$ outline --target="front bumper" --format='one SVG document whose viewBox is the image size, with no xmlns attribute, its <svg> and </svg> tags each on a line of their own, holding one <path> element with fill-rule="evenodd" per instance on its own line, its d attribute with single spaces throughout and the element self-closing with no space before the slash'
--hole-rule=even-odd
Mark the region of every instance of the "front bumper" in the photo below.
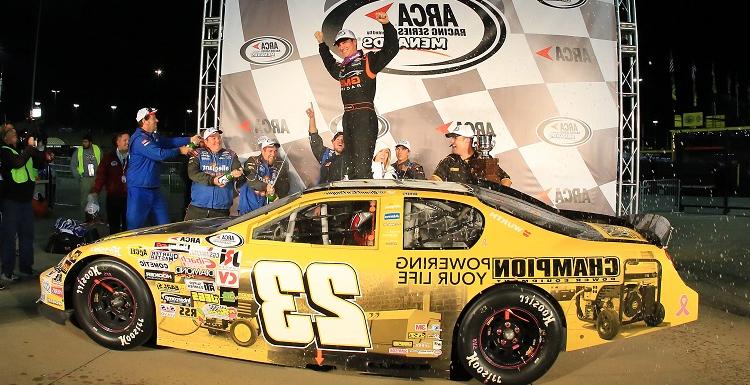
<svg viewBox="0 0 750 385">
<path fill-rule="evenodd" d="M 37 303 L 37 307 L 40 314 L 49 319 L 59 324 L 64 325 L 70 316 L 73 310 L 69 311 L 61 310 L 50 306 L 38 299 Z"/>
</svg>

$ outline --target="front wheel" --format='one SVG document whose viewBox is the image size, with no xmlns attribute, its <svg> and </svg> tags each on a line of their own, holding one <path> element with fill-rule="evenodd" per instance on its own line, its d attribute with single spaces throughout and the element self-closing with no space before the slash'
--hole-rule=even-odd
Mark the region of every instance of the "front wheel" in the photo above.
<svg viewBox="0 0 750 385">
<path fill-rule="evenodd" d="M 154 332 L 154 303 L 141 278 L 124 263 L 110 258 L 103 258 L 92 261 L 79 273 L 74 287 L 73 300 L 76 319 L 85 332 L 99 344 L 110 349 L 125 350 L 141 345 L 150 339 Z"/>
<path fill-rule="evenodd" d="M 600 311 L 597 317 L 596 321 L 596 325 L 597 331 L 601 339 L 609 340 L 613 339 L 618 333 L 621 325 L 618 314 L 613 310 L 606 308 Z"/>
<path fill-rule="evenodd" d="M 653 327 L 660 325 L 664 321 L 665 315 L 665 309 L 662 303 L 658 303 L 655 307 L 654 313 L 644 316 L 644 320 L 647 325 Z"/>
<path fill-rule="evenodd" d="M 565 336 L 561 316 L 548 298 L 536 289 L 516 284 L 509 284 L 494 288 L 487 292 L 466 310 L 466 316 L 459 326 L 458 339 L 456 347 L 459 359 L 470 374 L 479 381 L 485 383 L 528 384 L 545 374 L 557 358 Z"/>
</svg>

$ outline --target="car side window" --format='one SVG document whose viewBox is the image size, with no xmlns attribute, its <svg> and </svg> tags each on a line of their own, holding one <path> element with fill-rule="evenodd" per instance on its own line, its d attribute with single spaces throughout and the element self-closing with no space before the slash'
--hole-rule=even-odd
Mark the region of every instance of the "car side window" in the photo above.
<svg viewBox="0 0 750 385">
<path fill-rule="evenodd" d="M 360 201 L 322 202 L 305 206 L 295 210 L 289 214 L 260 226 L 253 231 L 253 239 L 297 243 L 328 245 L 371 246 L 375 243 L 377 201 L 362 200 Z"/>
<path fill-rule="evenodd" d="M 480 211 L 472 206 L 447 200 L 415 198 L 406 198 L 404 204 L 403 249 L 467 249 L 472 247 L 482 235 L 484 224 L 484 219 Z"/>
</svg>

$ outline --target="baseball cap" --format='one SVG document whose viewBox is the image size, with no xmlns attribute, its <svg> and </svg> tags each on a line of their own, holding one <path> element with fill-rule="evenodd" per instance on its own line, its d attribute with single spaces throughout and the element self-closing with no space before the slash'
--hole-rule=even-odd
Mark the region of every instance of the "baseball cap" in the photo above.
<svg viewBox="0 0 750 385">
<path fill-rule="evenodd" d="M 401 140 L 400 140 L 396 143 L 395 147 L 401 146 L 406 148 L 410 150 L 410 143 L 408 140 L 404 139 Z"/>
<path fill-rule="evenodd" d="M 279 143 L 276 139 L 270 138 L 266 136 L 263 136 L 258 139 L 259 148 L 262 149 L 268 146 L 272 145 L 278 147 L 276 148 L 281 147 Z"/>
<path fill-rule="evenodd" d="M 474 134 L 473 130 L 467 125 L 462 125 L 452 124 L 448 131 L 445 135 L 446 137 L 461 136 L 469 138 L 473 138 Z"/>
<path fill-rule="evenodd" d="M 332 141 L 334 141 L 336 140 L 338 136 L 343 135 L 343 127 L 337 127 L 336 131 L 333 136 Z"/>
<path fill-rule="evenodd" d="M 214 127 L 209 127 L 211 128 L 206 128 L 203 132 L 202 137 L 204 140 L 208 138 L 211 135 L 215 133 L 222 134 L 223 134 L 223 131 Z"/>
<path fill-rule="evenodd" d="M 349 39 L 357 39 L 355 34 L 351 30 L 347 29 L 341 29 L 336 35 L 335 40 L 335 44 L 338 44 L 340 40 Z"/>
<path fill-rule="evenodd" d="M 154 108 L 142 108 L 140 109 L 139 109 L 136 115 L 136 121 L 139 122 L 144 119 L 147 115 L 155 114 L 158 110 Z"/>
</svg>

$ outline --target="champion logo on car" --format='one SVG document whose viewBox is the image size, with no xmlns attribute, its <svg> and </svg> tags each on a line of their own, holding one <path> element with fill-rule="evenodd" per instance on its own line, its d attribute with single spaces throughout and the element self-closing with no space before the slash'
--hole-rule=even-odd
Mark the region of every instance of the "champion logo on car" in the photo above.
<svg viewBox="0 0 750 385">
<path fill-rule="evenodd" d="M 121 346 L 125 346 L 129 345 L 134 338 L 143 331 L 142 327 L 145 319 L 139 318 L 135 326 L 135 329 L 129 333 L 125 335 L 117 337 L 120 339 L 121 345 Z"/>
<path fill-rule="evenodd" d="M 91 278 L 96 277 L 101 275 L 98 266 L 89 266 L 89 268 L 84 275 L 78 279 L 78 284 L 76 290 L 76 294 L 83 294 L 83 289 L 86 284 Z"/>
<path fill-rule="evenodd" d="M 610 257 L 550 257 L 528 258 L 493 258 L 493 279 L 521 279 L 525 281 L 532 279 L 541 279 L 550 280 L 554 283 L 564 283 L 571 279 L 581 282 L 614 281 L 620 274 L 620 262 L 618 257 L 608 256 Z"/>
<path fill-rule="evenodd" d="M 215 234 L 207 238 L 208 242 L 216 246 L 223 247 L 236 247 L 240 246 L 245 243 L 243 237 L 238 234 L 233 233 L 229 232 Z"/>
<path fill-rule="evenodd" d="M 484 384 L 489 382 L 500 384 L 502 383 L 501 377 L 493 373 L 486 368 L 479 362 L 479 357 L 475 350 L 472 355 L 466 357 L 467 362 L 468 366 L 474 369 L 481 377 L 485 378 Z"/>
</svg>

